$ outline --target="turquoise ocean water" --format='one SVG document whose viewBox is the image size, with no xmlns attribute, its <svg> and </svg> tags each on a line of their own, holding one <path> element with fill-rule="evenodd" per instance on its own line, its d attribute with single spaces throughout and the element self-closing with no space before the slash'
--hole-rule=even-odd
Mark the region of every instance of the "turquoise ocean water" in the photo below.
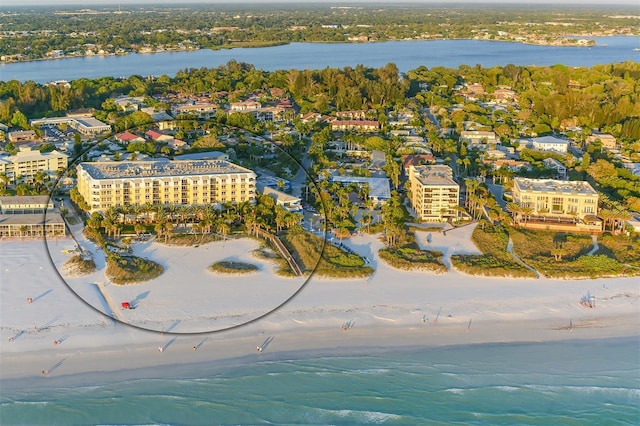
<svg viewBox="0 0 640 426">
<path fill-rule="evenodd" d="M 195 366 L 190 374 L 180 372 L 180 378 L 118 380 L 105 384 L 52 390 L 24 389 L 1 393 L 1 425 L 18 424 L 154 424 L 197 425 L 220 424 L 449 424 L 479 425 L 510 424 L 537 425 L 640 425 L 640 346 L 638 338 L 604 340 L 459 346 L 443 348 L 412 348 L 391 352 L 385 351 L 363 356 L 327 356 L 268 354 L 250 361 L 222 367 L 210 364 Z"/>
</svg>

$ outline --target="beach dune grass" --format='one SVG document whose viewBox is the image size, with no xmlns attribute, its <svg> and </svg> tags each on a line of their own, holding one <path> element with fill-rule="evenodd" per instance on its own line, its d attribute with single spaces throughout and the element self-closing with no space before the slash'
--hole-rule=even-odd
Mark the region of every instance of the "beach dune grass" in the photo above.
<svg viewBox="0 0 640 426">
<path fill-rule="evenodd" d="M 378 252 L 380 259 L 395 268 L 405 270 L 416 270 L 427 271 L 437 273 L 447 273 L 448 269 L 443 262 L 443 253 L 439 251 L 434 251 L 422 250 L 418 245 L 415 238 L 415 231 L 423 231 L 423 229 L 413 227 L 409 227 L 409 231 L 403 238 L 404 243 L 401 247 L 381 249 Z M 440 228 L 434 228 L 437 232 Z"/>
<path fill-rule="evenodd" d="M 96 266 L 95 261 L 91 258 L 85 258 L 81 255 L 78 254 L 71 257 L 65 262 L 65 266 L 67 270 L 75 274 L 80 274 L 84 275 L 92 273 L 96 271 Z"/>
<path fill-rule="evenodd" d="M 494 225 L 482 219 L 472 233 L 472 240 L 477 247 L 483 254 L 481 255 L 468 255 L 464 254 L 451 256 L 451 261 L 453 266 L 460 271 L 471 275 L 513 277 L 537 277 L 534 273 L 527 268 L 516 261 L 507 250 L 509 235 L 504 227 L 500 225 Z"/>
<path fill-rule="evenodd" d="M 614 258 L 621 263 L 640 268 L 640 234 L 636 233 L 629 235 L 631 236 L 621 235 L 613 235 L 610 233 L 606 233 L 598 237 L 599 250 L 595 254 L 603 254 L 608 256 Z"/>
<path fill-rule="evenodd" d="M 163 266 L 151 260 L 134 256 L 121 256 L 113 253 L 108 256 L 107 261 L 106 275 L 114 284 L 130 284 L 153 280 L 162 274 L 164 270 Z"/>
<path fill-rule="evenodd" d="M 227 274 L 249 274 L 254 272 L 258 270 L 258 267 L 254 264 L 236 261 L 221 261 L 213 264 L 208 267 L 208 270 L 212 272 Z"/>
<path fill-rule="evenodd" d="M 369 276 L 374 272 L 373 268 L 366 266 L 363 258 L 356 254 L 350 253 L 332 244 L 326 242 L 321 238 L 304 230 L 299 230 L 294 232 L 290 232 L 283 237 L 282 241 L 295 258 L 302 270 L 306 273 L 314 272 L 320 276 L 336 278 L 356 278 Z"/>
<path fill-rule="evenodd" d="M 519 229 L 512 229 L 510 233 L 514 246 L 514 251 L 524 261 L 549 278 L 586 278 L 613 277 L 623 275 L 637 275 L 640 271 L 634 272 L 633 268 L 623 265 L 616 257 L 612 250 L 608 253 L 604 250 L 600 251 L 594 255 L 587 255 L 593 247 L 593 241 L 591 235 L 546 231 L 539 231 Z M 615 240 L 611 238 L 604 239 L 610 247 L 615 244 Z M 622 257 L 623 249 L 621 244 L 615 251 Z"/>
<path fill-rule="evenodd" d="M 382 249 L 378 251 L 379 257 L 388 264 L 394 268 L 406 270 L 418 270 L 439 273 L 446 273 L 448 270 L 442 260 L 442 253 L 438 251 L 431 251 L 421 250 L 418 248 L 405 246 L 398 249 Z"/>
</svg>

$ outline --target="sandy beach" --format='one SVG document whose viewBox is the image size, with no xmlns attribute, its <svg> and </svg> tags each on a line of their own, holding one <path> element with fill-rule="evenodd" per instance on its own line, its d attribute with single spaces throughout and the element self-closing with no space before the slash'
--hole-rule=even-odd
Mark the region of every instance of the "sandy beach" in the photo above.
<svg viewBox="0 0 640 426">
<path fill-rule="evenodd" d="M 257 260 L 250 254 L 257 244 L 249 239 L 212 243 L 195 248 L 173 247 L 154 242 L 136 244 L 133 251 L 164 264 L 166 273 L 154 281 L 126 286 L 111 285 L 104 275 L 104 256 L 94 253 L 100 271 L 83 277 L 68 277 L 63 266 L 75 244 L 70 238 L 53 241 L 0 241 L 0 338 L 1 376 L 4 389 L 55 386 L 113 380 L 119 377 L 160 377 L 193 370 L 194 366 L 221 366 L 312 355 L 361 354 L 407 347 L 421 347 L 498 342 L 521 342 L 638 336 L 640 331 L 640 289 L 636 278 L 585 280 L 515 279 L 466 276 L 454 270 L 442 275 L 396 270 L 380 262 L 376 254 L 382 243 L 374 236 L 365 235 L 345 240 L 345 244 L 370 260 L 377 272 L 369 279 L 341 280 L 312 277 L 308 280 L 274 277 L 270 263 Z M 450 254 L 476 252 L 470 240 L 472 226 L 441 234 L 418 233 L 418 242 Z M 214 260 L 233 259 L 259 264 L 259 272 L 243 277 L 218 276 L 205 270 Z M 123 311 L 112 306 L 123 300 L 136 300 L 137 309 Z M 578 302 L 586 295 L 594 295 L 595 308 L 584 307 Z"/>
</svg>

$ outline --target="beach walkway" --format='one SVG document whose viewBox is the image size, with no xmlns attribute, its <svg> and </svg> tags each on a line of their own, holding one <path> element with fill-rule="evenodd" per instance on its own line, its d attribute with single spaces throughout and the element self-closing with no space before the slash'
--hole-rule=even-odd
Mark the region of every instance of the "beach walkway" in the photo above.
<svg viewBox="0 0 640 426">
<path fill-rule="evenodd" d="M 593 245 L 595 246 L 586 254 L 589 255 L 594 255 L 599 249 L 599 245 L 597 241 L 597 235 L 592 235 Z"/>
<path fill-rule="evenodd" d="M 513 248 L 513 243 L 511 238 L 509 238 L 507 248 L 506 247 L 507 250 L 516 261 L 531 271 L 535 274 L 537 278 L 544 278 L 544 277 L 541 273 L 531 266 L 529 265 L 525 262 L 518 256 L 514 253 Z"/>
<path fill-rule="evenodd" d="M 284 259 L 286 259 L 291 268 L 297 276 L 302 276 L 303 274 L 301 269 L 293 257 L 287 249 L 279 238 L 275 235 L 263 230 L 259 230 L 259 234 L 273 243 L 276 247 Z"/>
</svg>

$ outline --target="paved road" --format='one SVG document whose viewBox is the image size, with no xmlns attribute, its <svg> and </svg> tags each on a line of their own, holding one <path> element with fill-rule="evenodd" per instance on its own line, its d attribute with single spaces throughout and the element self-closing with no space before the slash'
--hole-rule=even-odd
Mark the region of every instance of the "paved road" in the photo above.
<svg viewBox="0 0 640 426">
<path fill-rule="evenodd" d="M 503 198 L 504 190 L 504 186 L 487 182 L 486 183 L 486 184 L 498 203 L 501 207 L 502 209 L 506 211 L 506 207 L 507 203 Z"/>
</svg>

